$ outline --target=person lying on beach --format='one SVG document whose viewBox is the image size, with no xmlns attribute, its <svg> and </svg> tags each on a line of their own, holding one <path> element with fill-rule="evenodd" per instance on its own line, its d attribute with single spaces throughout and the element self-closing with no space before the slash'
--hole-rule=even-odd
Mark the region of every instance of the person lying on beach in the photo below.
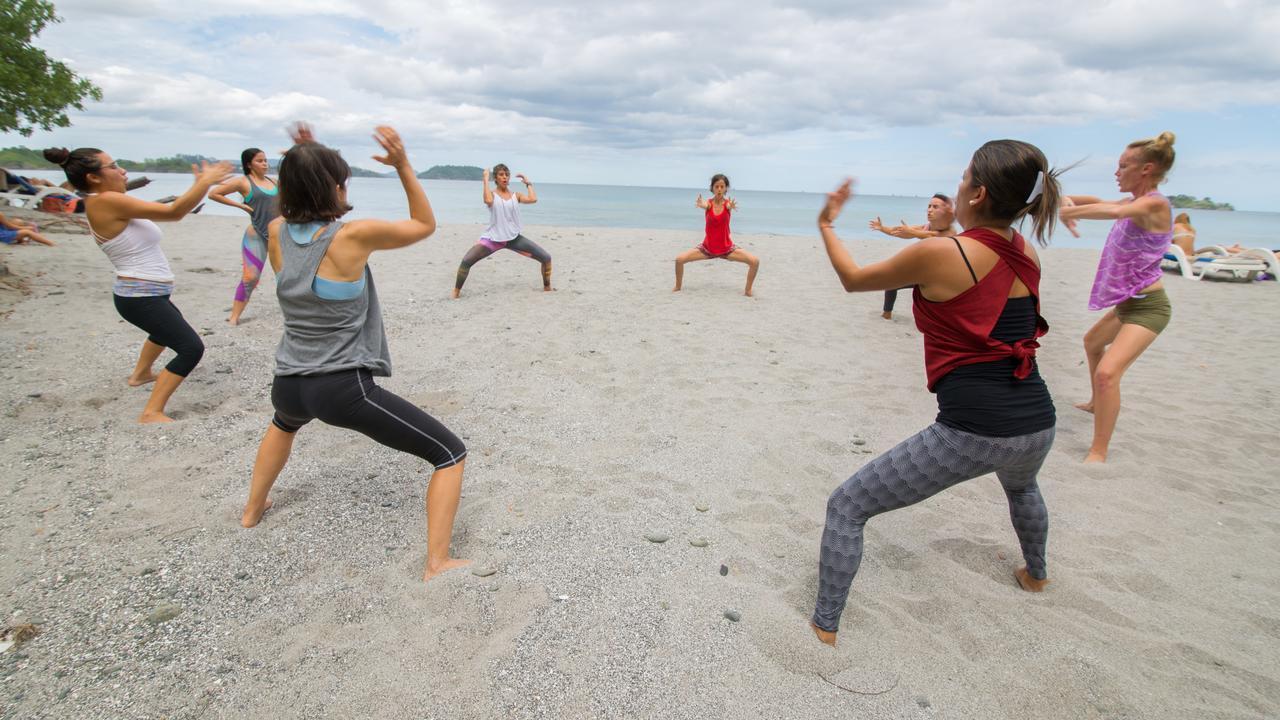
<svg viewBox="0 0 1280 720">
<path fill-rule="evenodd" d="M 127 384 L 139 386 L 154 382 L 154 388 L 139 418 L 140 423 L 171 422 L 164 410 L 169 399 L 202 358 L 205 349 L 202 340 L 171 300 L 175 277 L 160 244 L 162 233 L 154 221 L 178 221 L 192 211 L 212 186 L 222 181 L 232 168 L 228 163 L 193 165 L 194 184 L 171 203 L 147 202 L 126 194 L 127 174 L 108 154 L 95 148 L 80 148 L 70 152 L 64 148 L 46 148 L 43 157 L 61 166 L 74 189 L 86 194 L 83 204 L 92 237 L 116 269 L 112 300 L 120 317 L 148 334 Z M 153 372 L 153 364 L 167 346 L 177 354 L 158 375 Z"/>
<path fill-rule="evenodd" d="M 17 244 L 26 244 L 32 241 L 48 246 L 55 246 L 54 242 L 38 232 L 38 225 L 15 219 L 10 219 L 0 212 L 0 243 L 12 245 Z"/>
<path fill-rule="evenodd" d="M 511 173 L 506 165 L 499 163 L 491 170 L 495 188 L 489 187 L 490 171 L 486 169 L 483 175 L 483 201 L 488 207 L 490 215 L 489 225 L 477 241 L 464 256 L 457 271 L 454 288 L 450 297 L 457 299 L 473 265 L 483 259 L 504 248 L 536 260 L 540 263 L 544 291 L 553 291 L 551 280 L 552 271 L 551 256 L 540 246 L 523 235 L 519 204 L 536 204 L 537 196 L 533 186 L 522 173 L 515 176 L 526 186 L 527 193 L 516 193 L 509 188 Z"/>
<path fill-rule="evenodd" d="M 238 325 L 239 320 L 259 282 L 262 270 L 266 260 L 266 242 L 268 226 L 279 214 L 277 199 L 278 184 L 267 175 L 269 164 L 264 151 L 258 148 L 246 148 L 241 155 L 243 176 L 229 181 L 213 189 L 208 196 L 210 200 L 243 210 L 250 215 L 250 222 L 242 237 L 241 249 L 242 277 L 235 290 L 232 307 L 227 322 L 232 326 Z M 225 197 L 231 192 L 238 192 L 244 198 L 241 203 Z"/>
<path fill-rule="evenodd" d="M 817 222 L 831 265 L 846 292 L 878 291 L 913 285 L 916 326 L 923 332 L 928 389 L 937 395 L 939 410 L 936 422 L 864 465 L 829 496 L 819 556 L 818 592 L 810 628 L 822 642 L 835 645 L 841 615 L 862 556 L 864 525 L 873 516 L 917 503 L 959 483 L 994 472 L 1005 491 L 1013 524 L 1026 565 L 1013 573 L 1021 588 L 1038 593 L 1048 583 L 1046 564 L 1048 513 L 1036 477 L 1054 441 L 1056 412 L 1035 360 L 1037 339 L 1048 331 L 1039 306 L 1040 267 L 1037 252 L 1012 226 L 1029 214 L 1034 239 L 1046 246 L 1054 226 L 1059 197 L 1057 174 L 1037 147 L 1015 140 L 996 140 L 986 143 L 973 154 L 956 193 L 957 222 L 966 230 L 957 236 L 922 239 L 882 262 L 859 266 L 834 231 L 833 223 L 852 195 L 850 179 L 830 194 Z"/>
<path fill-rule="evenodd" d="M 1173 240 L 1173 221 L 1170 201 L 1156 190 L 1174 164 L 1174 134 L 1166 131 L 1159 136 L 1130 143 L 1120 156 L 1115 176 L 1119 190 L 1131 196 L 1110 203 L 1094 196 L 1065 196 L 1060 216 L 1070 229 L 1080 219 L 1106 219 L 1115 220 L 1102 252 L 1089 300 L 1089 309 L 1108 311 L 1088 330 L 1083 338 L 1092 389 L 1090 400 L 1075 407 L 1094 414 L 1094 435 L 1085 463 L 1106 462 L 1121 403 L 1120 383 L 1124 374 L 1165 329 L 1171 319 L 1171 305 L 1162 283 L 1163 272 L 1160 263 Z"/>
<path fill-rule="evenodd" d="M 271 504 L 270 490 L 289 459 L 298 430 L 314 419 L 362 433 L 385 446 L 425 459 L 435 467 L 426 489 L 427 547 L 424 581 L 470 562 L 449 556 L 450 537 L 458 505 L 467 448 L 455 434 L 421 409 L 375 384 L 374 376 L 389 377 L 391 364 L 380 305 L 368 259 L 373 252 L 409 247 L 431 235 L 436 229 L 435 217 L 427 197 L 408 160 L 404 145 L 394 128 L 377 127 L 374 137 L 385 153 L 372 159 L 395 169 L 408 200 L 409 218 L 397 221 L 365 219 L 344 223 L 339 219 L 351 209 L 346 199 L 350 168 L 339 153 L 316 142 L 309 127 L 300 123 L 293 131 L 294 144 L 279 164 L 279 195 L 281 216 L 268 227 L 268 257 L 276 276 L 277 293 L 285 329 L 277 349 L 271 396 L 274 414 L 258 449 L 241 524 L 248 529 L 257 525 Z"/>
<path fill-rule="evenodd" d="M 744 295 L 750 297 L 759 266 L 759 258 L 734 245 L 730 232 L 731 213 L 738 207 L 736 200 L 726 197 L 730 184 L 725 174 L 716 174 L 711 178 L 710 189 L 713 196 L 708 202 L 700 193 L 695 200 L 695 207 L 704 210 L 705 224 L 704 241 L 696 247 L 682 253 L 675 258 L 675 285 L 672 292 L 681 292 L 684 265 L 691 262 L 716 259 L 722 259 L 747 264 L 748 270 Z"/>
<path fill-rule="evenodd" d="M 955 212 L 951 198 L 942 193 L 936 193 L 931 197 L 926 210 L 926 224 L 910 227 L 903 219 L 898 226 L 885 227 L 878 216 L 868 224 L 870 228 L 894 237 L 901 238 L 922 239 L 932 237 L 953 235 L 956 231 L 954 226 Z M 882 311 L 882 319 L 891 320 L 899 289 L 885 290 Z"/>
</svg>

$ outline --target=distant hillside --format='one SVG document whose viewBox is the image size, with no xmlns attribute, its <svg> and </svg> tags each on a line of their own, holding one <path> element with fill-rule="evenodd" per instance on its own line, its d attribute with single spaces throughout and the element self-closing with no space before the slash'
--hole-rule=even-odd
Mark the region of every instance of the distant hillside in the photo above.
<svg viewBox="0 0 1280 720">
<path fill-rule="evenodd" d="M 351 173 L 352 177 L 372 178 L 389 177 L 394 176 L 395 172 L 378 172 L 355 166 L 351 166 Z"/>
<path fill-rule="evenodd" d="M 1208 197 L 1201 199 L 1186 195 L 1173 195 L 1168 197 L 1172 206 L 1176 208 L 1199 209 L 1234 211 L 1234 207 L 1229 203 L 1218 203 L 1213 201 Z"/>
<path fill-rule="evenodd" d="M 11 147 L 0 149 L 0 167 L 13 170 L 20 169 L 56 169 L 58 166 L 45 160 L 39 150 L 34 150 L 24 147 Z"/>
<path fill-rule="evenodd" d="M 472 166 L 437 165 L 418 175 L 419 178 L 428 179 L 457 180 L 483 180 L 483 168 Z"/>
</svg>

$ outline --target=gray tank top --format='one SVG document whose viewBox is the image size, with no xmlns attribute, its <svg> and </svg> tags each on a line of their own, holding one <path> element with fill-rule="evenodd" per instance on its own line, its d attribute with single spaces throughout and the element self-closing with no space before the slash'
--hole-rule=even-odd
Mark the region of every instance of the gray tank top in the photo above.
<svg viewBox="0 0 1280 720">
<path fill-rule="evenodd" d="M 343 224 L 335 221 L 319 231 L 314 239 L 300 246 L 293 238 L 287 223 L 281 225 L 279 245 L 282 257 L 282 267 L 276 278 L 276 290 L 283 316 L 284 332 L 276 353 L 276 375 L 318 375 L 353 369 L 368 369 L 375 376 L 391 376 L 391 364 L 380 308 L 371 271 L 365 267 L 365 291 L 351 300 L 328 300 L 318 297 L 313 290 L 313 279 L 334 237 Z"/>
<path fill-rule="evenodd" d="M 255 184 L 251 178 L 247 178 L 250 185 L 250 193 L 244 198 L 244 202 L 251 208 L 251 224 L 265 243 L 268 236 L 268 225 L 279 215 L 278 202 L 278 183 L 275 190 L 269 193 Z"/>
</svg>

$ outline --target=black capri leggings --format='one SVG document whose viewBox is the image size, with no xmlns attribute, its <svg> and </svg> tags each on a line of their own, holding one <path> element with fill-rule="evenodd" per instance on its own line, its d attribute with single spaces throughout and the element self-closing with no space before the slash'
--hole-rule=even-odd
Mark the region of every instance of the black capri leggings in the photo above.
<svg viewBox="0 0 1280 720">
<path fill-rule="evenodd" d="M 355 369 L 315 376 L 275 376 L 270 395 L 275 412 L 272 423 L 287 433 L 294 433 L 314 418 L 331 425 L 355 430 L 388 447 L 423 458 L 438 469 L 450 467 L 462 461 L 467 451 L 463 442 L 440 422 L 416 406 L 375 384 L 369 369 Z"/>
<path fill-rule="evenodd" d="M 148 341 L 172 350 L 178 354 L 164 368 L 173 374 L 185 377 L 195 368 L 202 358 L 205 348 L 200 336 L 185 320 L 168 295 L 141 297 L 126 297 L 113 294 L 115 307 L 122 318 L 148 333 Z"/>
</svg>

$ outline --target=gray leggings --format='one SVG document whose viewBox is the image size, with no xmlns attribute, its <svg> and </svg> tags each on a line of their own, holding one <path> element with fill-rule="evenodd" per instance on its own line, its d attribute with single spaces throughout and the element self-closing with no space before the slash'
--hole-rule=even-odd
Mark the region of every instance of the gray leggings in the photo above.
<svg viewBox="0 0 1280 720">
<path fill-rule="evenodd" d="M 863 547 L 863 528 L 868 519 L 878 514 L 920 502 L 956 484 L 994 471 L 1005 490 L 1015 531 L 1030 575 L 1040 580 L 1046 577 L 1045 551 L 1048 532 L 1048 515 L 1035 478 L 1053 442 L 1055 428 L 1015 437 L 991 437 L 972 434 L 935 423 L 866 464 L 831 494 L 827 506 L 827 517 L 820 550 L 818 595 L 812 621 L 818 628 L 836 633 L 852 581 L 860 564 Z"/>
<path fill-rule="evenodd" d="M 523 235 L 519 235 L 505 244 L 505 248 L 536 260 L 540 263 L 544 287 L 551 287 L 551 255 L 537 244 Z M 463 258 L 457 271 L 455 283 L 455 288 L 461 290 L 472 266 L 476 263 L 497 251 L 481 243 L 477 243 L 469 249 Z"/>
</svg>

